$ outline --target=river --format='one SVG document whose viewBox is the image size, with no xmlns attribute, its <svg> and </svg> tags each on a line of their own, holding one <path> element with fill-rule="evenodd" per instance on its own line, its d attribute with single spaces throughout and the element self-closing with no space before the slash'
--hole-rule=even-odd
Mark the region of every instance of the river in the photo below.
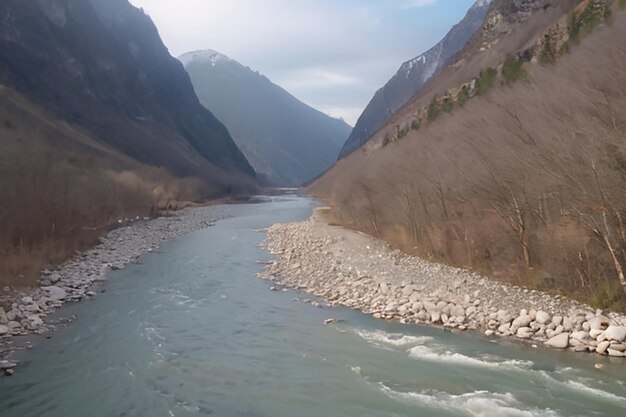
<svg viewBox="0 0 626 417">
<path fill-rule="evenodd" d="M 317 308 L 293 299 L 307 296 L 291 291 L 270 291 L 271 284 L 254 276 L 270 256 L 257 246 L 265 235 L 257 230 L 278 222 L 302 220 L 311 214 L 313 202 L 293 197 L 272 197 L 260 203 L 228 206 L 231 217 L 218 222 L 215 226 L 170 242 L 123 270 L 110 273 L 106 292 L 86 302 L 67 306 L 62 314 L 76 314 L 79 319 L 20 356 L 21 365 L 14 377 L 0 379 L 0 417 L 126 417 L 217 416 L 222 417 L 450 416 L 626 416 L 626 374 L 623 362 L 613 364 L 606 358 L 559 352 L 510 342 L 497 343 L 474 333 L 457 334 L 434 328 L 387 323 L 344 308 Z M 339 322 L 324 326 L 324 319 L 337 318 Z"/>
</svg>

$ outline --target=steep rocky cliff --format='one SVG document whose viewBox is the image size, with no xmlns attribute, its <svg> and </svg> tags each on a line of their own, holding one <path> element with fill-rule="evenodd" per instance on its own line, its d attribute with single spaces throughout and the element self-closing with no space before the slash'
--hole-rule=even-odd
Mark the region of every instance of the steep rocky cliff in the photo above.
<svg viewBox="0 0 626 417">
<path fill-rule="evenodd" d="M 341 150 L 340 158 L 343 158 L 367 142 L 389 119 L 396 112 L 430 80 L 449 64 L 462 49 L 475 32 L 482 27 L 486 14 L 489 9 L 491 0 L 478 0 L 470 9 L 462 21 L 453 27 L 439 43 L 423 54 L 403 64 L 395 75 L 389 80 L 385 86 L 378 90 L 358 120 L 349 138 Z"/>
<path fill-rule="evenodd" d="M 256 173 L 233 141 L 225 126 L 200 104 L 186 72 L 180 62 L 169 55 L 150 19 L 126 0 L 1 0 L 0 10 L 0 282 L 22 285 L 33 283 L 40 269 L 93 244 L 96 238 L 121 219 L 157 214 L 198 201 L 257 189 Z"/>
<path fill-rule="evenodd" d="M 142 162 L 157 166 L 163 166 L 180 176 L 197 176 L 226 186 L 253 183 L 254 171 L 232 140 L 226 128 L 208 111 L 201 106 L 194 92 L 188 76 L 179 62 L 169 55 L 150 19 L 126 0 L 3 0 L 0 5 L 0 82 L 45 107 L 62 119 L 87 130 L 104 143 Z"/>
</svg>

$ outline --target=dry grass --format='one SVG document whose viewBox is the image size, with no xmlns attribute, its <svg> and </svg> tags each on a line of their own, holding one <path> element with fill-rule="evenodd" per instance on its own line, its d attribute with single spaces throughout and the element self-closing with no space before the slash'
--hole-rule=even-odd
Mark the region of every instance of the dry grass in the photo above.
<svg viewBox="0 0 626 417">
<path fill-rule="evenodd" d="M 30 285 L 34 283 L 39 271 L 48 264 L 62 261 L 75 252 L 91 245 L 119 219 L 149 215 L 177 208 L 184 202 L 215 197 L 222 191 L 195 179 L 176 179 L 163 168 L 149 167 L 108 149 L 82 133 L 48 117 L 44 112 L 21 99 L 3 91 L 0 97 L 0 201 L 0 285 Z"/>
</svg>

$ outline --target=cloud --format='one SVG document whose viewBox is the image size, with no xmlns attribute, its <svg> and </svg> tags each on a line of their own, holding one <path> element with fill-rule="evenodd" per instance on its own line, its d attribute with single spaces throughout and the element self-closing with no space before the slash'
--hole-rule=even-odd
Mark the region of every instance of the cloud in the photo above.
<svg viewBox="0 0 626 417">
<path fill-rule="evenodd" d="M 320 67 L 297 69 L 286 76 L 282 78 L 282 84 L 286 89 L 292 89 L 330 87 L 336 87 L 359 84 L 363 81 L 357 77 L 346 74 L 343 74 L 334 70 Z"/>
<path fill-rule="evenodd" d="M 155 22 L 166 45 L 175 57 L 192 50 L 214 49 L 265 75 L 301 100 L 318 108 L 331 110 L 335 116 L 343 115 L 346 120 L 354 123 L 356 109 L 363 109 L 376 91 L 396 72 L 402 62 L 418 55 L 433 45 L 463 16 L 473 0 L 283 0 L 129 0 L 135 5 L 143 8 Z"/>
</svg>

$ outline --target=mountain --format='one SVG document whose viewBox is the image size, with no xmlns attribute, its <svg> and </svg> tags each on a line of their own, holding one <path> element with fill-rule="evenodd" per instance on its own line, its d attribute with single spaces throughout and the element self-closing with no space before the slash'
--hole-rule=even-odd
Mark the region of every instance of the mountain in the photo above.
<svg viewBox="0 0 626 417">
<path fill-rule="evenodd" d="M 394 113 L 361 150 L 348 155 L 307 189 L 310 193 L 331 203 L 333 222 L 377 236 L 406 251 L 447 264 L 472 269 L 490 277 L 529 288 L 566 294 L 601 308 L 626 309 L 626 195 L 623 190 L 626 179 L 626 51 L 626 3 L 607 0 L 494 0 L 481 29 L 476 31 L 456 59 Z"/>
<path fill-rule="evenodd" d="M 195 202 L 241 192 L 253 192 L 257 187 L 257 175 L 222 123 L 200 104 L 187 73 L 181 63 L 169 54 L 151 20 L 126 0 L 1 0 L 0 6 L 0 230 L 0 283 L 31 284 L 41 268 L 49 263 L 62 261 L 77 250 L 86 249 L 120 219 L 159 214 Z"/>
<path fill-rule="evenodd" d="M 303 103 L 262 75 L 215 51 L 208 50 L 187 53 L 179 58 L 185 66 L 202 104 L 220 119 L 227 126 L 235 141 L 249 159 L 256 170 L 272 184 L 296 186 L 320 174 L 334 163 L 341 147 L 350 133 L 351 127 L 341 120 L 332 118 Z"/>
<path fill-rule="evenodd" d="M 385 86 L 378 90 L 358 120 L 347 141 L 341 150 L 340 158 L 344 157 L 361 147 L 379 129 L 384 125 L 395 112 L 399 109 L 430 80 L 449 64 L 462 49 L 474 33 L 481 28 L 492 0 L 478 0 L 469 10 L 463 20 L 452 28 L 442 40 L 431 49 L 415 58 L 403 63 L 397 73 L 389 80 Z"/>
<path fill-rule="evenodd" d="M 254 171 L 233 141 L 224 125 L 200 104 L 183 66 L 167 52 L 152 21 L 140 10 L 134 7 L 126 0 L 3 0 L 0 5 L 0 82 L 46 108 L 62 119 L 88 131 L 102 142 L 139 161 L 156 166 L 164 166 L 179 176 L 197 176 L 224 186 L 254 184 Z"/>
</svg>

